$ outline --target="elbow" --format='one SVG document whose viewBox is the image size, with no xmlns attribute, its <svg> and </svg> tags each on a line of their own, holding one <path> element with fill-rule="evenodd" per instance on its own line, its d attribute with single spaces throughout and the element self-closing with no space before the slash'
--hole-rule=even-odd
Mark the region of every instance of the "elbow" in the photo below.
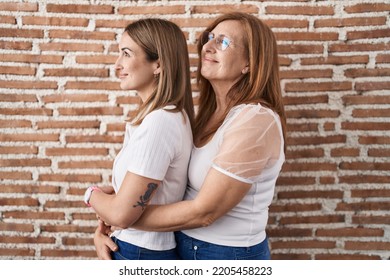
<svg viewBox="0 0 390 280">
<path fill-rule="evenodd" d="M 131 227 L 136 221 L 137 220 L 133 217 L 129 217 L 125 215 L 115 215 L 117 216 L 113 219 L 111 220 L 113 221 L 112 226 L 115 226 L 124 229 Z"/>
<path fill-rule="evenodd" d="M 198 207 L 195 212 L 195 218 L 192 220 L 196 221 L 196 227 L 207 227 L 213 224 L 217 219 L 215 214 L 214 211 L 210 210 L 203 209 L 200 207 Z"/>
</svg>

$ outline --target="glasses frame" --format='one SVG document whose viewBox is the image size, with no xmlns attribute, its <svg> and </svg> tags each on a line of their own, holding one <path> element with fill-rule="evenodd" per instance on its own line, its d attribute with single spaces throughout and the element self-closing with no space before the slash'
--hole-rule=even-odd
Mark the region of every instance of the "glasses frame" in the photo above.
<svg viewBox="0 0 390 280">
<path fill-rule="evenodd" d="M 222 51 L 225 51 L 233 42 L 230 38 L 225 35 L 221 34 L 217 36 L 216 37 L 214 33 L 207 31 L 206 31 L 201 34 L 200 39 L 201 45 L 203 46 L 209 42 L 215 40 L 216 48 Z"/>
</svg>

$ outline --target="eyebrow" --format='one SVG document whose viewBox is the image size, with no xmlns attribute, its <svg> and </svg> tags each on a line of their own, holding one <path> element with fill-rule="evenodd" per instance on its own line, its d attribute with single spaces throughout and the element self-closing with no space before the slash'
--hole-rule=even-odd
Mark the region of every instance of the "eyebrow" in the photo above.
<svg viewBox="0 0 390 280">
<path fill-rule="evenodd" d="M 121 47 L 121 51 L 128 50 L 132 52 L 133 52 L 130 48 L 126 47 L 122 48 Z"/>
</svg>

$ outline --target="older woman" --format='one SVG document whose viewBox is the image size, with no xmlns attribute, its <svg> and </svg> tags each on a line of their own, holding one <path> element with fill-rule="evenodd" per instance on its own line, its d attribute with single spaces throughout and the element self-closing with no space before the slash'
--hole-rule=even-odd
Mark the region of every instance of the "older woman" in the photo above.
<svg viewBox="0 0 390 280">
<path fill-rule="evenodd" d="M 177 249 L 181 259 L 270 259 L 270 253 L 265 229 L 268 218 L 268 208 L 272 200 L 276 181 L 284 161 L 285 116 L 280 87 L 276 40 L 271 30 L 256 17 L 241 13 L 229 13 L 218 18 L 202 33 L 198 46 L 199 59 L 198 72 L 198 80 L 200 87 L 200 103 L 195 125 L 194 141 L 188 174 L 189 180 L 184 200 L 173 204 L 165 205 L 150 205 L 141 217 L 131 226 L 139 229 L 153 231 L 181 231 L 176 233 Z"/>
</svg>

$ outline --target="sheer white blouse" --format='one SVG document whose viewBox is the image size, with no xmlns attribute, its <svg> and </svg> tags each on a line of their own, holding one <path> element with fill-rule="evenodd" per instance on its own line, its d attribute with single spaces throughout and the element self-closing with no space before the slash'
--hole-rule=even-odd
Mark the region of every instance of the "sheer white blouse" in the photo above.
<svg viewBox="0 0 390 280">
<path fill-rule="evenodd" d="M 185 199 L 191 200 L 196 197 L 210 168 L 213 168 L 229 177 L 253 185 L 243 200 L 224 216 L 220 218 L 208 227 L 182 231 L 191 237 L 215 244 L 230 246 L 245 247 L 256 245 L 266 238 L 265 230 L 268 219 L 268 208 L 273 198 L 275 185 L 285 158 L 284 151 L 284 143 L 280 119 L 275 112 L 258 104 L 254 105 L 243 104 L 232 108 L 221 126 L 207 144 L 201 148 L 193 147 L 189 169 L 189 185 L 186 190 Z M 221 193 L 220 200 L 224 199 L 225 194 Z"/>
</svg>

